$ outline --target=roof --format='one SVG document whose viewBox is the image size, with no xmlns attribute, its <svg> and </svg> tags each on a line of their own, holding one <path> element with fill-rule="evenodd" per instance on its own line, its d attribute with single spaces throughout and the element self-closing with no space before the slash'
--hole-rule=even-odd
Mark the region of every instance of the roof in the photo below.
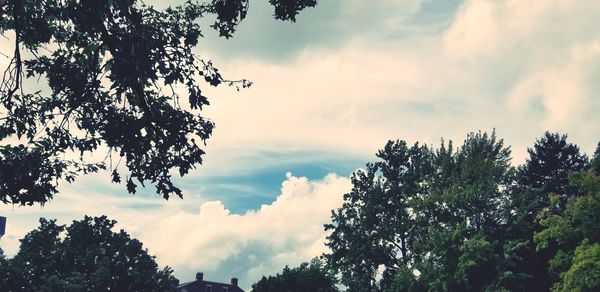
<svg viewBox="0 0 600 292">
<path fill-rule="evenodd" d="M 178 286 L 177 291 L 180 292 L 207 292 L 207 286 L 212 287 L 212 292 L 224 292 L 223 288 L 227 288 L 226 292 L 245 292 L 237 286 L 232 285 L 223 283 L 208 281 L 202 281 L 196 280 L 189 282 L 185 283 Z"/>
</svg>

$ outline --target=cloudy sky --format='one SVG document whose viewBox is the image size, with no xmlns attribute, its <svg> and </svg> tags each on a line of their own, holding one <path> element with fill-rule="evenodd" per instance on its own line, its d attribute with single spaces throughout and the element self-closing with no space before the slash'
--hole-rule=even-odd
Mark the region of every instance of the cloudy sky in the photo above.
<svg viewBox="0 0 600 292">
<path fill-rule="evenodd" d="M 349 174 L 374 158 L 374 153 L 390 138 L 437 145 L 442 137 L 460 142 L 469 131 L 494 129 L 512 148 L 515 165 L 524 162 L 527 148 L 546 130 L 568 133 L 570 141 L 579 145 L 584 152 L 591 153 L 600 139 L 600 36 L 597 26 L 600 2 L 593 0 L 520 1 L 394 0 L 319 0 L 319 6 L 302 12 L 296 24 L 278 22 L 272 19 L 272 9 L 265 0 L 252 0 L 248 17 L 232 40 L 220 39 L 209 29 L 197 52 L 213 61 L 230 78 L 246 77 L 255 83 L 250 89 L 239 91 L 222 87 L 208 90 L 212 105 L 205 113 L 218 125 L 208 145 L 205 164 L 177 183 L 184 189 L 184 200 L 164 201 L 148 189 L 134 196 L 127 194 L 123 186 L 111 184 L 106 173 L 79 178 L 75 184 L 62 186 L 60 195 L 44 207 L 0 206 L 0 214 L 8 217 L 7 234 L 0 243 L 8 255 L 13 255 L 18 249 L 18 239 L 35 226 L 39 217 L 57 218 L 63 225 L 84 215 L 106 215 L 119 221 L 119 226 L 141 240 L 162 265 L 170 265 L 182 282 L 192 279 L 195 271 L 205 271 L 205 278 L 227 281 L 230 276 L 239 276 L 242 287 L 248 287 L 263 275 L 280 271 L 285 264 L 296 265 L 325 251 L 322 225 L 328 221 L 330 210 L 341 205 L 343 193 L 350 189 Z M 169 6 L 163 0 L 158 6 Z"/>
</svg>

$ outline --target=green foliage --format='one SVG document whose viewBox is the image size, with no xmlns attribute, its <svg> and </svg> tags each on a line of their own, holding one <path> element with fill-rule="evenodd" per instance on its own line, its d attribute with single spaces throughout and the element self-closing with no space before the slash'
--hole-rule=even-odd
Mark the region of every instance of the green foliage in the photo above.
<svg viewBox="0 0 600 292">
<path fill-rule="evenodd" d="M 391 283 L 382 289 L 383 292 L 389 292 L 410 291 L 424 291 L 425 289 L 420 286 L 416 276 L 411 270 L 406 267 L 401 267 L 396 271 Z"/>
<path fill-rule="evenodd" d="M 555 291 L 578 291 L 585 292 L 598 291 L 600 288 L 600 244 L 598 243 L 591 244 L 586 240 L 585 240 L 576 248 L 572 265 L 562 276 L 562 282 L 556 287 Z"/>
<path fill-rule="evenodd" d="M 583 239 L 587 239 L 593 242 L 600 242 L 600 177 L 591 171 L 589 172 L 575 174 L 571 178 L 572 185 L 578 188 L 584 194 L 568 204 L 563 214 L 556 214 L 548 213 L 544 214 L 541 224 L 544 228 L 541 232 L 536 233 L 535 238 L 539 248 L 543 249 L 554 243 L 560 246 L 567 246 L 573 241 L 580 241 Z"/>
<path fill-rule="evenodd" d="M 375 275 L 380 265 L 390 270 L 395 270 L 400 263 L 405 264 L 411 262 L 412 255 L 408 252 L 416 234 L 413 207 L 413 200 L 423 187 L 420 183 L 431 170 L 428 163 L 429 151 L 426 147 L 416 144 L 410 148 L 404 141 L 388 141 L 384 148 L 378 152 L 377 157 L 381 160 L 372 164 L 367 164 L 366 170 L 355 172 L 352 177 L 353 188 L 351 192 L 343 196 L 345 201 L 342 207 L 332 213 L 332 223 L 325 226 L 325 230 L 333 230 L 326 243 L 332 250 L 331 254 L 326 255 L 328 264 L 333 271 L 341 274 L 341 282 L 348 287 L 350 291 L 367 291 L 372 289 L 375 284 Z"/>
<path fill-rule="evenodd" d="M 334 276 L 329 273 L 323 266 L 320 260 L 314 259 L 309 263 L 302 263 L 299 267 L 293 268 L 285 267 L 282 272 L 274 276 L 264 277 L 259 281 L 252 285 L 252 292 L 278 292 L 282 291 L 291 292 L 302 292 L 306 291 L 323 292 L 335 292 L 339 290 L 335 287 L 337 282 Z"/>
<path fill-rule="evenodd" d="M 551 284 L 557 280 L 558 276 L 551 268 L 552 257 L 558 252 L 557 247 L 551 244 L 543 249 L 537 249 L 533 234 L 543 229 L 539 222 L 539 217 L 542 212 L 546 212 L 547 216 L 551 214 L 561 214 L 569 200 L 573 200 L 580 192 L 576 187 L 569 184 L 569 175 L 586 169 L 588 164 L 586 155 L 579 153 L 579 147 L 567 141 L 567 136 L 547 132 L 535 142 L 533 147 L 528 149 L 529 156 L 524 165 L 519 167 L 516 181 L 510 188 L 510 212 L 507 236 L 512 240 L 524 241 L 525 245 L 517 252 L 521 260 L 520 264 L 514 267 L 512 271 L 529 275 L 528 281 L 524 281 L 525 289 L 535 289 L 547 291 L 551 288 Z"/>
<path fill-rule="evenodd" d="M 592 168 L 596 173 L 596 174 L 600 175 L 600 142 L 599 142 L 593 156 L 593 158 L 591 162 Z"/>
<path fill-rule="evenodd" d="M 510 149 L 504 146 L 503 141 L 496 138 L 495 133 L 489 135 L 480 133 L 470 133 L 457 154 L 456 161 L 457 174 L 452 178 L 453 183 L 448 191 L 451 195 L 446 198 L 457 219 L 466 218 L 468 226 L 476 231 L 495 227 L 503 223 L 503 205 L 507 197 L 504 192 L 511 180 L 512 170 L 510 166 Z M 493 230 L 484 230 L 488 233 Z"/>
<path fill-rule="evenodd" d="M 458 259 L 456 274 L 455 276 L 459 282 L 463 282 L 469 290 L 477 291 L 481 291 L 486 284 L 492 281 L 488 278 L 493 278 L 496 274 L 496 267 L 499 260 L 499 256 L 495 251 L 495 245 L 487 240 L 482 234 L 479 234 L 465 241 L 464 241 L 460 247 L 461 256 Z"/>
<path fill-rule="evenodd" d="M 456 150 L 451 142 L 443 144 L 436 150 L 416 144 L 409 148 L 404 141 L 390 141 L 377 155 L 380 161 L 367 165 L 366 171 L 357 171 L 352 178 L 353 190 L 344 196 L 345 204 L 332 213 L 332 223 L 324 227 L 332 232 L 326 241 L 332 252 L 326 255 L 329 267 L 341 276 L 341 282 L 352 291 L 369 291 L 374 289 L 406 291 L 417 290 L 444 291 L 481 291 L 487 289 L 499 289 L 522 276 L 509 271 L 518 257 L 513 253 L 523 246 L 516 241 L 508 241 L 501 231 L 507 224 L 509 197 L 507 191 L 513 180 L 513 170 L 510 166 L 510 149 L 494 134 L 480 133 L 470 133 L 461 147 Z M 375 280 L 377 273 L 383 267 L 383 278 L 378 284 Z"/>
<path fill-rule="evenodd" d="M 519 168 L 519 183 L 524 186 L 530 187 L 539 192 L 541 201 L 536 212 L 539 212 L 543 208 L 548 206 L 547 195 L 551 193 L 557 194 L 560 198 L 561 208 L 571 198 L 576 195 L 576 189 L 568 184 L 568 180 L 570 173 L 582 171 L 588 168 L 589 162 L 587 156 L 580 154 L 578 146 L 567 142 L 567 136 L 554 133 L 546 132 L 535 144 L 533 148 L 528 149 L 529 157 L 525 164 Z"/>
<path fill-rule="evenodd" d="M 40 219 L 40 226 L 26 235 L 21 241 L 20 250 L 14 258 L 7 260 L 0 260 L 0 290 L 5 291 L 163 291 L 173 291 L 179 282 L 171 275 L 172 271 L 169 267 L 159 270 L 154 257 L 149 255 L 138 240 L 131 238 L 122 230 L 117 233 L 112 231 L 116 221 L 109 220 L 105 217 L 86 217 L 82 221 L 75 221 L 68 227 L 57 225 L 55 220 Z"/>
<path fill-rule="evenodd" d="M 252 84 L 246 80 L 226 80 L 212 63 L 197 56 L 194 50 L 203 34 L 198 19 L 215 14 L 217 21 L 211 26 L 223 36 L 231 37 L 238 23 L 246 17 L 249 0 L 216 0 L 201 4 L 192 1 L 160 11 L 137 0 L 109 1 L 70 0 L 64 1 L 8 0 L 0 2 L 0 32 L 14 31 L 15 52 L 0 86 L 0 138 L 5 146 L 0 149 L 0 200 L 4 203 L 28 205 L 47 202 L 56 192 L 60 181 L 72 182 L 78 175 L 109 168 L 114 183 L 125 182 L 129 193 L 135 193 L 138 186 L 150 182 L 165 199 L 173 195 L 182 196 L 181 190 L 174 185 L 171 178 L 173 170 L 182 176 L 201 163 L 205 152 L 201 147 L 212 134 L 214 123 L 200 115 L 201 110 L 210 103 L 203 92 L 202 80 L 209 86 L 227 85 L 245 89 Z M 293 21 L 300 10 L 317 5 L 315 0 L 271 1 L 275 8 L 275 18 Z M 45 90 L 31 92 L 23 82 L 45 79 Z M 94 154 L 105 159 L 92 159 Z"/>
<path fill-rule="evenodd" d="M 600 289 L 600 177 L 592 171 L 573 174 L 571 178 L 571 186 L 575 187 L 582 195 L 569 203 L 562 214 L 554 214 L 547 210 L 542 216 L 541 224 L 544 228 L 535 234 L 535 239 L 538 249 L 544 250 L 553 247 L 557 250 L 549 263 L 552 271 L 559 275 L 559 279 L 554 286 L 553 291 L 596 291 Z"/>
<path fill-rule="evenodd" d="M 353 190 L 344 196 L 344 206 L 332 212 L 332 222 L 324 227 L 331 232 L 326 242 L 332 251 L 324 256 L 331 271 L 339 275 L 342 283 L 351 291 L 548 291 L 553 287 L 558 291 L 598 291 L 598 244 L 600 240 L 600 178 L 592 171 L 585 172 L 589 167 L 587 156 L 580 154 L 577 146 L 566 142 L 566 136 L 547 133 L 529 150 L 530 156 L 525 165 L 515 170 L 510 164 L 510 149 L 496 135 L 479 132 L 469 134 L 462 145 L 456 149 L 451 141 L 435 149 L 417 145 L 408 148 L 405 141 L 390 141 L 377 155 L 379 161 L 367 164 L 366 169 L 355 172 L 352 178 Z"/>
<path fill-rule="evenodd" d="M 482 291 L 488 289 L 497 283 L 508 267 L 513 254 L 503 254 L 507 247 L 512 242 L 508 242 L 500 231 L 506 223 L 508 197 L 506 191 L 513 177 L 513 171 L 510 165 L 510 149 L 506 147 L 501 139 L 497 139 L 494 132 L 490 135 L 480 132 L 469 134 L 461 147 L 455 152 L 451 150 L 451 144 L 436 151 L 433 162 L 435 173 L 431 180 L 429 192 L 423 195 L 423 204 L 414 211 L 421 216 L 420 225 L 425 231 L 415 243 L 415 253 L 420 254 L 413 267 L 421 273 L 419 280 L 431 291 Z"/>
</svg>

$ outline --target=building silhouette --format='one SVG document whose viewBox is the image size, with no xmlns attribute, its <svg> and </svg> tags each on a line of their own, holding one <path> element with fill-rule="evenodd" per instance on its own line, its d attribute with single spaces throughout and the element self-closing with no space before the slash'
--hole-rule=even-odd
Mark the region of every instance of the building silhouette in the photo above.
<svg viewBox="0 0 600 292">
<path fill-rule="evenodd" d="M 231 278 L 230 284 L 209 281 L 203 280 L 203 272 L 198 272 L 194 281 L 189 282 L 179 285 L 176 291 L 179 292 L 244 292 L 238 285 L 238 278 Z"/>
</svg>

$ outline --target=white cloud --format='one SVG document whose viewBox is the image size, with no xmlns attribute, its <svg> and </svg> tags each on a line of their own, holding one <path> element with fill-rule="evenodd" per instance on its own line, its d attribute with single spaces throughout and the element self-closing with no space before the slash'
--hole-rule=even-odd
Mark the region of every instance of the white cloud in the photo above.
<svg viewBox="0 0 600 292">
<path fill-rule="evenodd" d="M 122 197 L 113 197 L 89 191 L 82 195 L 73 190 L 65 190 L 56 201 L 50 203 L 42 209 L 34 208 L 12 208 L 0 205 L 0 212 L 8 217 L 7 236 L 2 239 L 2 246 L 8 255 L 14 255 L 18 249 L 18 239 L 37 226 L 37 217 L 57 218 L 60 224 L 67 224 L 73 220 L 79 220 L 85 215 L 105 215 L 119 222 L 118 226 L 142 241 L 152 254 L 157 256 L 159 264 L 172 266 L 181 281 L 192 280 L 194 272 L 203 271 L 208 278 L 224 281 L 233 276 L 239 277 L 241 285 L 248 287 L 263 276 L 278 272 L 286 265 L 297 265 L 325 252 L 323 224 L 329 222 L 331 210 L 341 206 L 343 194 L 350 190 L 350 179 L 331 174 L 320 180 L 311 180 L 289 174 L 281 186 L 281 193 L 274 202 L 242 215 L 233 214 L 219 201 L 200 202 L 192 200 L 165 202 L 158 198 Z M 197 203 L 197 211 L 183 211 L 183 204 L 189 206 Z"/>
<path fill-rule="evenodd" d="M 205 165 L 193 174 L 228 174 L 228 168 L 245 173 L 257 165 L 273 164 L 272 157 L 252 156 L 255 151 L 273 150 L 291 153 L 325 150 L 330 153 L 372 154 L 389 139 L 399 138 L 436 144 L 441 136 L 460 142 L 468 131 L 497 129 L 498 135 L 512 145 L 517 164 L 523 161 L 528 147 L 546 130 L 565 131 L 584 151 L 591 152 L 600 138 L 600 104 L 598 79 L 600 75 L 600 36 L 597 32 L 597 13 L 600 9 L 600 1 L 516 1 L 469 0 L 464 3 L 445 29 L 436 34 L 416 35 L 399 38 L 387 38 L 376 32 L 361 31 L 334 49 L 313 45 L 304 49 L 293 61 L 273 63 L 254 58 L 213 59 L 226 76 L 248 78 L 255 82 L 253 87 L 238 93 L 222 88 L 206 89 L 212 103 L 206 112 L 217 124 L 214 135 L 210 140 Z M 274 203 L 242 215 L 231 214 L 221 202 L 206 202 L 200 192 L 187 190 L 185 201 L 163 202 L 156 198 L 115 198 L 92 190 L 99 184 L 76 189 L 63 187 L 57 199 L 44 209 L 0 207 L 0 211 L 10 216 L 9 234 L 2 240 L 2 246 L 10 253 L 17 250 L 17 238 L 35 226 L 34 216 L 58 216 L 64 224 L 85 214 L 106 214 L 118 220 L 121 226 L 144 242 L 163 264 L 174 266 L 177 272 L 190 278 L 195 271 L 204 269 L 208 277 L 223 280 L 235 273 L 246 285 L 262 275 L 279 271 L 284 264 L 294 265 L 322 252 L 324 235 L 321 225 L 329 219 L 329 210 L 341 204 L 341 194 L 349 189 L 348 178 L 330 176 L 320 181 L 313 181 L 289 175 L 283 184 L 281 194 Z M 404 25 L 393 16 L 396 10 L 390 8 L 384 19 L 376 20 L 387 25 Z M 343 11 L 358 25 L 372 20 L 359 18 L 352 11 Z M 416 11 L 420 7 L 412 0 L 413 5 L 403 10 Z M 243 154 L 253 158 L 248 161 L 239 161 Z M 401 19 L 408 14 L 397 12 Z M 330 42 L 315 42 L 327 46 Z M 398 2 L 387 0 L 385 5 Z"/>
<path fill-rule="evenodd" d="M 209 149 L 237 148 L 240 152 L 248 148 L 312 149 L 353 153 L 373 153 L 389 139 L 399 138 L 437 144 L 440 136 L 461 140 L 468 131 L 496 129 L 513 147 L 517 163 L 521 162 L 535 139 L 546 130 L 567 132 L 586 151 L 592 151 L 600 130 L 597 116 L 591 111 L 600 107 L 595 86 L 600 69 L 596 48 L 600 38 L 594 29 L 597 17 L 593 12 L 600 10 L 600 1 L 502 1 L 474 0 L 464 2 L 447 28 L 436 35 L 413 35 L 409 37 L 385 39 L 376 34 L 359 34 L 339 50 L 307 48 L 292 62 L 274 64 L 255 59 L 215 60 L 227 75 L 244 76 L 256 82 L 254 86 L 237 94 L 224 90 L 210 91 L 212 104 L 208 112 L 217 125 Z"/>
<path fill-rule="evenodd" d="M 267 275 L 281 270 L 284 265 L 294 265 L 325 252 L 323 224 L 329 221 L 330 211 L 342 205 L 342 194 L 350 190 L 350 180 L 332 174 L 319 181 L 311 181 L 307 179 L 290 176 L 283 182 L 281 193 L 272 204 L 264 205 L 258 210 L 241 215 L 232 215 L 221 202 L 209 202 L 202 205 L 196 213 L 180 212 L 158 221 L 148 232 L 144 232 L 140 237 L 145 240 L 150 250 L 157 254 L 160 261 L 173 266 L 189 276 L 195 271 L 203 271 L 214 277 L 226 278 L 232 274 L 228 270 L 233 262 L 246 269 L 236 276 L 241 277 L 242 283 L 249 284 L 259 279 L 263 275 Z M 264 254 L 264 249 L 268 250 L 268 254 Z"/>
<path fill-rule="evenodd" d="M 570 127 L 577 126 L 582 122 L 578 116 L 587 110 L 587 105 L 593 104 L 597 94 L 594 90 L 594 78 L 600 63 L 600 40 L 586 44 L 574 45 L 560 62 L 555 62 L 534 70 L 523 76 L 509 94 L 509 104 L 513 109 L 523 112 L 530 110 L 531 105 L 539 101 L 547 112 L 543 125 L 548 128 L 568 131 Z"/>
<path fill-rule="evenodd" d="M 477 64 L 483 71 L 481 76 L 488 78 L 496 78 L 502 74 L 513 77 L 513 81 L 499 90 L 506 90 L 506 102 L 509 110 L 527 116 L 536 110 L 535 105 L 538 105 L 545 115 L 534 123 L 548 130 L 569 131 L 586 122 L 579 118 L 589 106 L 597 104 L 596 92 L 592 91 L 595 82 L 592 77 L 598 69 L 599 54 L 598 45 L 600 38 L 593 28 L 598 19 L 594 12 L 600 10 L 600 1 L 501 1 L 474 0 L 465 2 L 452 25 L 444 35 L 444 47 L 450 58 L 465 59 Z"/>
<path fill-rule="evenodd" d="M 583 1 L 555 0 L 551 1 L 528 1 L 508 0 L 502 1 L 480 0 L 467 0 L 463 4 L 452 24 L 443 36 L 446 49 L 451 54 L 468 58 L 489 57 L 505 57 L 509 54 L 520 59 L 524 53 L 527 57 L 541 53 L 545 57 L 561 52 L 563 48 L 568 47 L 575 43 L 593 38 L 597 35 L 584 28 L 595 23 L 595 13 L 600 7 L 600 2 L 587 0 Z"/>
</svg>

